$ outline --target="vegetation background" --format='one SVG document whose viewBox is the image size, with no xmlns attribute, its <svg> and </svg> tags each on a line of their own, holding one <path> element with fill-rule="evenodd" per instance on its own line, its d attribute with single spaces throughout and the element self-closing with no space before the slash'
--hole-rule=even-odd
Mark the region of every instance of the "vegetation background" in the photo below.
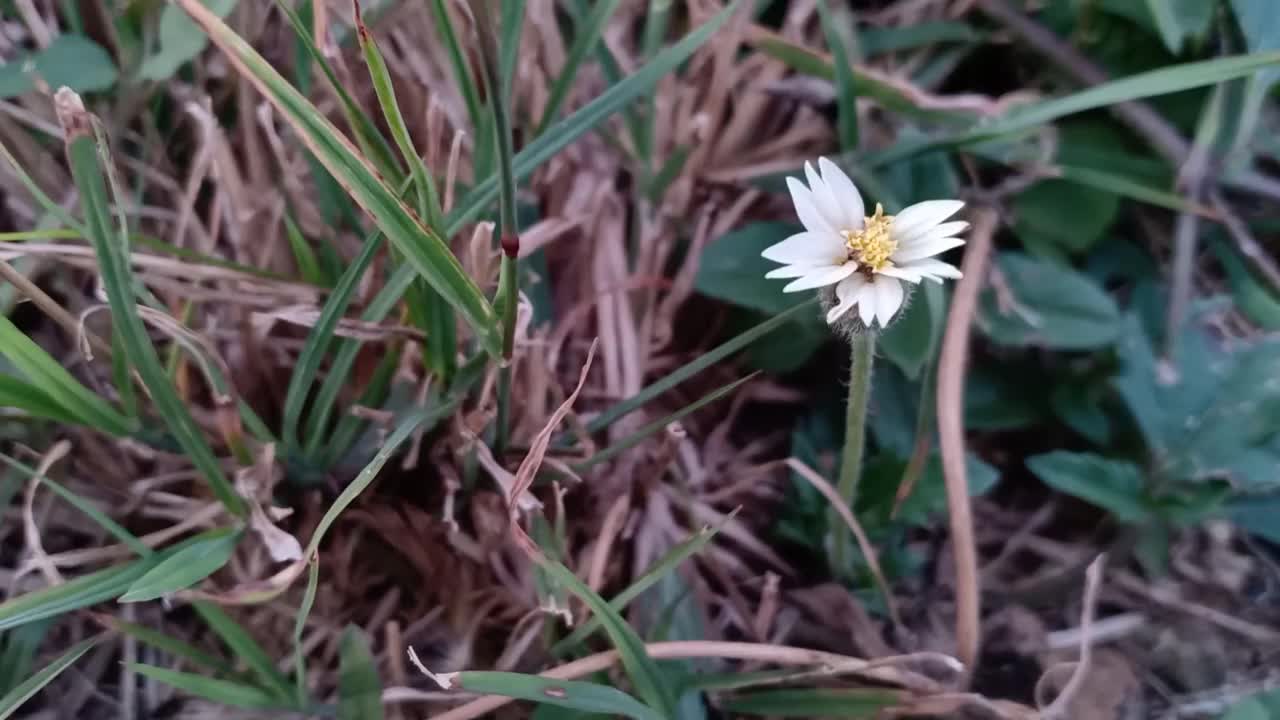
<svg viewBox="0 0 1280 720">
<path fill-rule="evenodd" d="M 419 717 L 663 717 L 1280 718 L 1280 273 L 1274 251 L 1280 228 L 1280 9 L 1274 0 L 687 0 L 371 0 L 362 6 L 322 0 L 0 0 L 0 586 L 0 718 Z M 822 154 L 835 160 L 889 213 L 923 199 L 961 197 L 972 225 L 958 285 L 925 287 L 878 343 L 863 476 L 850 514 L 832 488 L 843 444 L 848 349 L 827 331 L 813 298 L 782 294 L 759 253 L 798 226 L 781 180 Z M 859 540 L 853 557 L 828 551 L 848 531 Z"/>
</svg>

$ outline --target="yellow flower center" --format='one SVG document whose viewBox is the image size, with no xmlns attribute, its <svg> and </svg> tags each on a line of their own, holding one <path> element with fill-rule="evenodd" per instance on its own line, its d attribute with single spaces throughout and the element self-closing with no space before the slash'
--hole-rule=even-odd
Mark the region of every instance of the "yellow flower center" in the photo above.
<svg viewBox="0 0 1280 720">
<path fill-rule="evenodd" d="M 891 256 L 897 248 L 897 243 L 891 236 L 890 230 L 895 216 L 884 216 L 882 205 L 877 203 L 874 215 L 865 218 L 864 227 L 857 231 L 844 230 L 840 232 L 845 241 L 850 258 L 858 262 L 860 266 L 876 271 L 883 269 L 889 262 Z"/>
</svg>

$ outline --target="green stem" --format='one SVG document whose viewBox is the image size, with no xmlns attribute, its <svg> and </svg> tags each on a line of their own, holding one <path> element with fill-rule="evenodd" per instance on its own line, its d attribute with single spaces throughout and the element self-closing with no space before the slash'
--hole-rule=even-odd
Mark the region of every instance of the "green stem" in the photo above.
<svg viewBox="0 0 1280 720">
<path fill-rule="evenodd" d="M 867 409 L 869 403 L 876 337 L 871 331 L 862 331 L 851 340 L 851 361 L 846 416 L 846 431 L 842 454 L 842 461 L 837 490 L 842 500 L 851 510 L 854 506 L 862 468 L 865 446 Z M 832 539 L 831 560 L 833 574 L 838 577 L 847 573 L 851 563 L 853 548 L 849 530 L 833 507 L 829 514 L 829 524 Z"/>
<path fill-rule="evenodd" d="M 509 415 L 511 374 L 510 363 L 513 353 L 516 312 L 518 301 L 518 270 L 519 234 L 516 215 L 515 180 L 513 168 L 513 143 L 508 101 L 502 89 L 508 86 L 503 80 L 496 35 L 498 31 L 488 0 L 472 0 L 471 6 L 479 24 L 480 55 L 488 88 L 496 138 L 500 196 L 500 218 L 499 235 L 503 254 L 496 303 L 501 314 L 503 366 L 499 372 L 495 444 L 495 454 L 502 455 L 509 437 Z"/>
</svg>

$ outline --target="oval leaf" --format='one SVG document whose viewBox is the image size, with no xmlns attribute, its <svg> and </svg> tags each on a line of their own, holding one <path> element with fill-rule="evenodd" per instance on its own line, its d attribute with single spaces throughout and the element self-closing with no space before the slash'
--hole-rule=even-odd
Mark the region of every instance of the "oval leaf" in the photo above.
<svg viewBox="0 0 1280 720">
<path fill-rule="evenodd" d="M 1113 299 L 1087 276 L 1051 261 L 1035 259 L 1020 253 L 1010 252 L 1001 255 L 998 261 L 1004 287 L 985 291 L 978 316 L 980 325 L 992 340 L 1005 345 L 1038 346 L 1068 350 L 1093 349 L 1109 345 L 1119 336 L 1122 318 Z"/>
</svg>

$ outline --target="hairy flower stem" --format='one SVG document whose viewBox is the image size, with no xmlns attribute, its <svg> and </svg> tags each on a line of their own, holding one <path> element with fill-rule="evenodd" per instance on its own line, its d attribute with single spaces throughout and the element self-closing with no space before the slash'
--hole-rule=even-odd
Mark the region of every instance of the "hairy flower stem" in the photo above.
<svg viewBox="0 0 1280 720">
<path fill-rule="evenodd" d="M 865 446 L 867 410 L 869 401 L 876 338 L 872 331 L 864 330 L 851 338 L 851 360 L 846 415 L 846 432 L 841 457 L 841 467 L 837 488 L 842 501 L 853 511 L 861 474 Z M 841 577 L 848 573 L 852 559 L 853 545 L 849 530 L 834 508 L 829 513 L 828 527 L 831 533 L 831 568 L 834 576 Z"/>
</svg>

